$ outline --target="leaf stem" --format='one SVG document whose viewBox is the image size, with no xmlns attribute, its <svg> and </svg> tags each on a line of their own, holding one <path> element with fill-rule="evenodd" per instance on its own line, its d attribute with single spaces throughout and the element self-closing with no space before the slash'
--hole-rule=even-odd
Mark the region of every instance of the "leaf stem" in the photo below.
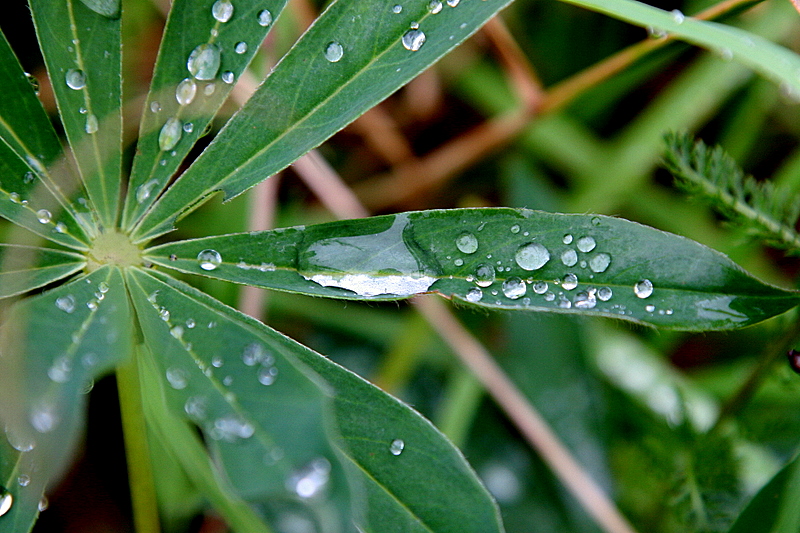
<svg viewBox="0 0 800 533">
<path fill-rule="evenodd" d="M 137 533 L 160 533 L 159 517 L 154 478 L 150 458 L 139 377 L 137 351 L 133 356 L 126 362 L 117 368 L 116 376 L 119 397 L 133 511 L 134 526 Z"/>
</svg>

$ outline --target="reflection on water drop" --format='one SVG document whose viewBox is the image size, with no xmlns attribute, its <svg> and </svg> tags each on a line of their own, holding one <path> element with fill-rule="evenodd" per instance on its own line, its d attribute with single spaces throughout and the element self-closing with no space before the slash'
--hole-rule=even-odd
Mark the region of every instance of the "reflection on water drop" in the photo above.
<svg viewBox="0 0 800 533">
<path fill-rule="evenodd" d="M 588 264 L 591 270 L 596 273 L 600 273 L 605 272 L 610 264 L 611 260 L 611 255 L 604 253 L 599 253 L 589 258 Z"/>
<path fill-rule="evenodd" d="M 460 2 L 460 0 L 447 0 L 447 5 L 451 7 L 456 7 Z"/>
<path fill-rule="evenodd" d="M 570 267 L 575 265 L 578 261 L 578 257 L 576 251 L 572 249 L 569 249 L 564 251 L 561 255 L 561 260 L 564 265 Z"/>
<path fill-rule="evenodd" d="M 234 8 L 233 4 L 228 0 L 217 0 L 212 7 L 212 15 L 214 19 L 220 22 L 224 23 L 230 20 L 233 14 Z"/>
<path fill-rule="evenodd" d="M 480 287 L 487 287 L 493 284 L 495 280 L 495 272 L 494 268 L 490 265 L 486 264 L 481 264 L 476 268 L 475 275 L 475 283 Z"/>
<path fill-rule="evenodd" d="M 49 501 L 47 497 L 43 496 L 40 500 L 37 505 L 37 508 L 39 512 L 43 512 L 49 508 Z"/>
<path fill-rule="evenodd" d="M 60 419 L 53 404 L 47 403 L 40 403 L 30 411 L 30 423 L 35 430 L 41 433 L 46 433 L 52 431 L 58 424 Z"/>
<path fill-rule="evenodd" d="M 638 282 L 634 285 L 634 292 L 637 297 L 643 299 L 648 298 L 652 294 L 654 289 L 653 285 L 651 281 L 647 279 L 643 279 Z"/>
<path fill-rule="evenodd" d="M 563 236 L 562 242 L 565 244 L 571 244 L 573 241 L 573 237 L 571 234 L 567 234 Z"/>
<path fill-rule="evenodd" d="M 685 16 L 681 11 L 677 9 L 673 9 L 671 12 L 674 21 L 678 24 L 682 24 L 685 20 Z"/>
<path fill-rule="evenodd" d="M 572 290 L 576 288 L 578 284 L 578 277 L 573 273 L 569 273 L 564 276 L 561 285 L 565 290 Z"/>
<path fill-rule="evenodd" d="M 590 236 L 585 236 L 578 239 L 577 244 L 577 248 L 582 252 L 587 253 L 591 251 L 596 247 L 596 243 L 595 239 Z"/>
<path fill-rule="evenodd" d="M 468 290 L 466 294 L 465 299 L 470 302 L 475 303 L 479 302 L 483 296 L 483 292 L 480 288 L 474 287 Z"/>
<path fill-rule="evenodd" d="M 398 4 L 393 6 L 392 11 L 393 13 L 397 14 L 401 13 L 403 8 L 402 7 L 402 6 Z"/>
<path fill-rule="evenodd" d="M 517 277 L 513 277 L 503 282 L 502 289 L 505 296 L 510 299 L 517 299 L 525 295 L 527 288 L 523 280 Z"/>
<path fill-rule="evenodd" d="M 418 51 L 422 47 L 426 40 L 426 35 L 420 29 L 410 29 L 402 37 L 401 42 L 406 49 L 410 51 Z"/>
<path fill-rule="evenodd" d="M 232 84 L 235 80 L 235 74 L 231 71 L 226 71 L 221 74 L 221 78 L 224 83 L 228 84 Z"/>
<path fill-rule="evenodd" d="M 404 441 L 400 439 L 394 439 L 391 443 L 389 449 L 390 453 L 395 456 L 399 456 L 403 452 L 405 445 Z"/>
<path fill-rule="evenodd" d="M 4 487 L 0 486 L 0 516 L 2 516 L 9 512 L 12 507 L 13 503 L 13 497 L 11 493 L 7 490 Z"/>
<path fill-rule="evenodd" d="M 551 291 L 547 291 L 544 296 L 545 301 L 551 302 L 555 300 L 555 294 Z"/>
<path fill-rule="evenodd" d="M 645 308 L 646 312 L 653 313 L 655 310 L 655 306 L 650 304 L 650 305 L 645 306 Z"/>
<path fill-rule="evenodd" d="M 205 43 L 196 47 L 191 53 L 187 61 L 187 68 L 194 78 L 201 80 L 211 80 L 216 76 L 220 66 L 220 51 L 218 45 Z"/>
<path fill-rule="evenodd" d="M 525 270 L 531 271 L 542 268 L 550 259 L 550 253 L 545 247 L 537 243 L 529 243 L 520 247 L 515 254 L 515 260 L 518 265 Z"/>
<path fill-rule="evenodd" d="M 66 84 L 70 89 L 77 90 L 83 89 L 86 85 L 86 78 L 85 74 L 82 70 L 76 69 L 68 69 L 65 75 L 65 80 Z"/>
<path fill-rule="evenodd" d="M 207 271 L 211 271 L 216 269 L 221 264 L 222 260 L 220 253 L 212 249 L 206 249 L 198 253 L 197 258 L 200 268 Z"/>
<path fill-rule="evenodd" d="M 344 52 L 342 45 L 336 41 L 330 41 L 326 46 L 324 53 L 326 60 L 333 63 L 341 60 L 343 56 Z"/>
<path fill-rule="evenodd" d="M 475 252 L 478 248 L 478 240 L 473 234 L 468 232 L 464 232 L 457 237 L 455 242 L 456 246 L 461 253 L 471 254 Z"/>
<path fill-rule="evenodd" d="M 515 234 L 519 233 L 520 229 L 521 229 L 520 226 L 515 224 L 516 225 L 512 225 L 510 229 L 511 233 Z"/>
</svg>

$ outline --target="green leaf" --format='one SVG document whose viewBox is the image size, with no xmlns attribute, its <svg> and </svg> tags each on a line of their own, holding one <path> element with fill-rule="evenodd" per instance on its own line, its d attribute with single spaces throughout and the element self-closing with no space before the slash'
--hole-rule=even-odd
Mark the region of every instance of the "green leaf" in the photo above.
<svg viewBox="0 0 800 533">
<path fill-rule="evenodd" d="M 129 274 L 129 282 L 146 346 L 159 356 L 155 360 L 161 380 L 167 381 L 165 397 L 172 411 L 201 427 L 213 454 L 228 480 L 241 497 L 257 505 L 269 516 L 299 515 L 317 522 L 322 531 L 346 531 L 351 520 L 352 506 L 358 504 L 333 444 L 337 439 L 331 430 L 328 395 L 324 383 L 295 358 L 294 350 L 280 342 L 280 335 L 184 284 L 165 276 L 158 279 L 140 270 L 132 269 Z"/>
<path fill-rule="evenodd" d="M 127 228 L 133 225 L 159 195 L 199 137 L 203 135 L 206 128 L 259 48 L 271 26 L 271 22 L 282 10 L 287 1 L 239 0 L 232 2 L 225 0 L 179 0 L 173 3 L 167 23 L 140 127 L 140 135 L 123 217 L 123 227 Z M 208 57 L 216 59 L 220 63 L 212 71 L 190 72 L 189 65 L 196 67 L 200 62 L 189 59 L 199 50 L 204 50 Z"/>
<path fill-rule="evenodd" d="M 258 91 L 228 124 L 201 156 L 155 205 L 136 228 L 133 235 L 139 241 L 170 230 L 176 218 L 194 208 L 216 191 L 223 191 L 226 199 L 230 199 L 283 168 L 325 140 L 420 73 L 469 36 L 511 0 L 465 0 L 453 9 L 444 4 L 441 12 L 431 13 L 429 0 L 416 0 L 405 2 L 400 13 L 394 13 L 393 4 L 380 0 L 361 0 L 357 2 L 340 0 L 333 2 L 282 60 Z M 419 46 L 424 33 L 425 41 L 416 52 L 406 48 Z"/>
<path fill-rule="evenodd" d="M 70 459 L 81 429 L 87 393 L 94 378 L 106 372 L 127 355 L 131 340 L 131 319 L 121 273 L 117 268 L 105 267 L 54 290 L 20 302 L 10 308 L 0 334 L 3 351 L 0 361 L 0 424 L 6 428 L 6 436 L 16 451 L 10 458 L 4 448 L 0 474 L 0 483 L 10 490 L 14 498 L 12 508 L 0 522 L 0 531 L 27 531 L 38 512 L 37 507 L 44 491 L 62 472 Z M 27 476 L 27 482 L 19 483 L 20 476 Z M 43 343 L 43 331 L 48 336 Z"/>
<path fill-rule="evenodd" d="M 625 220 L 601 216 L 554 214 L 539 211 L 491 208 L 416 212 L 270 231 L 205 238 L 162 245 L 145 251 L 148 260 L 168 268 L 263 287 L 337 298 L 390 300 L 430 291 L 488 308 L 531 310 L 613 317 L 655 326 L 689 330 L 729 329 L 745 326 L 784 312 L 800 302 L 800 295 L 759 282 L 721 254 L 692 241 Z"/>
<path fill-rule="evenodd" d="M 33 289 L 41 287 L 80 271 L 85 266 L 86 260 L 82 255 L 45 248 L 4 244 L 0 244 L 0 298 L 18 295 Z"/>
<path fill-rule="evenodd" d="M 101 224 L 108 229 L 115 226 L 118 214 L 121 174 L 122 113 L 121 108 L 121 20 L 101 14 L 74 0 L 31 0 L 31 7 L 37 33 L 66 134 L 88 194 Z"/>
<path fill-rule="evenodd" d="M 80 0 L 93 11 L 108 18 L 115 18 L 119 17 L 121 4 L 121 0 Z"/>
</svg>

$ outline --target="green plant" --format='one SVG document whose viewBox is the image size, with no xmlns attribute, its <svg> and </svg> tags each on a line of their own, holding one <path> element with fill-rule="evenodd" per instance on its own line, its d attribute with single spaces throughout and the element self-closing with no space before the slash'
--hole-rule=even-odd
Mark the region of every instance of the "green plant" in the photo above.
<svg viewBox="0 0 800 533">
<path fill-rule="evenodd" d="M 7 41 L 0 41 L 0 75 L 6 95 L 0 102 L 0 215 L 28 233 L 6 232 L 0 294 L 9 299 L 35 292 L 6 306 L 2 333 L 0 411 L 7 439 L 0 444 L 0 481 L 6 487 L 0 531 L 27 531 L 35 522 L 44 490 L 65 468 L 81 432 L 86 383 L 114 369 L 120 393 L 136 526 L 141 531 L 159 530 L 153 463 L 162 455 L 236 531 L 271 531 L 294 519 L 323 531 L 502 531 L 499 509 L 457 448 L 417 412 L 340 366 L 179 279 L 179 272 L 289 292 L 340 299 L 382 301 L 435 292 L 466 306 L 604 317 L 680 331 L 734 330 L 780 314 L 800 303 L 799 293 L 760 282 L 723 255 L 693 241 L 618 218 L 504 208 L 427 210 L 272 230 L 168 241 L 173 226 L 220 191 L 230 200 L 296 160 L 399 88 L 465 39 L 510 2 L 490 0 L 388 3 L 377 0 L 333 1 L 242 108 L 174 182 L 170 180 L 213 119 L 287 2 L 279 0 L 174 1 L 143 112 L 129 178 L 123 142 L 121 15 L 119 1 L 30 0 L 31 8 L 71 153 L 66 152 Z M 749 32 L 618 0 L 580 5 L 729 53 L 792 88 L 800 86 L 795 74 L 800 58 Z M 704 436 L 687 421 L 677 460 L 690 465 L 680 483 L 697 530 L 715 522 L 702 503 L 709 492 L 733 492 L 730 473 L 707 468 L 708 457 L 731 458 L 730 442 Z M 626 185 L 623 178 L 604 184 L 601 204 Z M 607 510 L 594 510 L 591 486 L 582 501 L 596 518 Z M 50 243 L 25 241 L 30 232 Z M 771 486 L 792 477 L 789 468 Z"/>
</svg>

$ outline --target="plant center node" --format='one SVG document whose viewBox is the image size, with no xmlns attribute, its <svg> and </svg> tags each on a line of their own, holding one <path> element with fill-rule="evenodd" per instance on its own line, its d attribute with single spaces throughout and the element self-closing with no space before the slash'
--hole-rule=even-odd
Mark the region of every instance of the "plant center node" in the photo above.
<svg viewBox="0 0 800 533">
<path fill-rule="evenodd" d="M 120 267 L 141 265 L 143 262 L 141 256 L 141 249 L 130 241 L 129 236 L 114 230 L 110 230 L 99 235 L 95 240 L 87 258 L 87 270 L 91 272 L 105 265 L 115 265 Z"/>
</svg>

